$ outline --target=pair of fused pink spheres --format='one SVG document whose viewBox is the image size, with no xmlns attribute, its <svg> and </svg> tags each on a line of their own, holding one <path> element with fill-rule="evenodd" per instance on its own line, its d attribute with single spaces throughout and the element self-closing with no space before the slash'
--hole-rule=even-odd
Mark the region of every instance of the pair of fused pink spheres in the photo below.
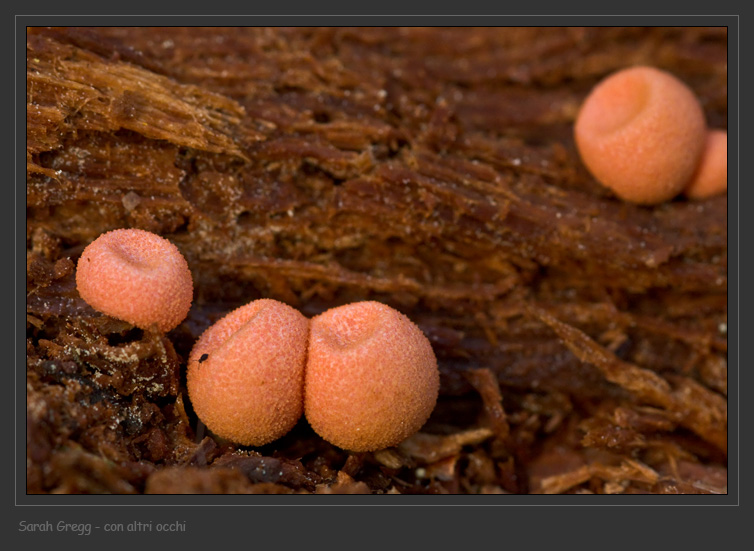
<svg viewBox="0 0 754 551">
<path fill-rule="evenodd" d="M 669 200 L 682 193 L 693 199 L 701 199 L 724 193 L 727 189 L 727 131 L 708 129 L 700 102 L 689 87 L 669 73 L 650 67 L 639 66 L 619 71 L 599 83 L 586 98 L 578 114 L 574 130 L 577 147 L 583 162 L 596 179 L 624 200 L 639 204 L 657 204 Z"/>
<path fill-rule="evenodd" d="M 303 414 L 318 435 L 339 447 L 354 451 L 371 451 L 395 445 L 420 429 L 434 409 L 439 390 L 439 373 L 432 347 L 420 329 L 400 312 L 378 302 L 360 302 L 334 308 L 310 319 L 288 305 L 263 298 L 235 310 L 204 331 L 189 355 L 187 379 L 189 398 L 199 418 L 217 435 L 242 445 L 259 446 L 275 440 L 293 428 Z M 194 286 L 187 263 L 176 247 L 164 238 L 142 230 L 129 229 L 107 232 L 91 243 L 83 252 L 76 273 L 78 292 L 94 309 L 146 329 L 156 328 L 164 333 L 177 326 L 189 314 Z"/>
<path fill-rule="evenodd" d="M 207 330 L 196 343 L 189 358 L 187 383 L 190 399 L 199 418 L 217 435 L 245 445 L 261 445 L 283 436 L 297 423 L 302 414 L 321 437 L 342 448 L 354 451 L 371 451 L 395 445 L 420 429 L 434 409 L 439 389 L 439 372 L 431 345 L 419 328 L 399 312 L 379 302 L 359 302 L 331 309 L 310 320 L 291 307 L 271 299 L 260 299 L 235 310 Z"/>
</svg>

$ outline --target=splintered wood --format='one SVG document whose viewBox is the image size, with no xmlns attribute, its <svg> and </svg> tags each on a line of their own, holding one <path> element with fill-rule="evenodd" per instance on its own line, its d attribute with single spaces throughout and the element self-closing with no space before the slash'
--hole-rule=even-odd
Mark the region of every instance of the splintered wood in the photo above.
<svg viewBox="0 0 754 551">
<path fill-rule="evenodd" d="M 27 36 L 27 487 L 29 493 L 479 493 L 724 493 L 727 489 L 727 196 L 697 202 L 680 199 L 649 208 L 619 202 L 589 176 L 576 153 L 571 130 L 582 99 L 603 76 L 630 65 L 645 64 L 667 70 L 688 84 L 700 98 L 710 127 L 727 128 L 727 30 L 723 28 L 63 28 L 29 28 Z M 315 435 L 304 419 L 284 438 L 255 450 L 240 448 L 209 434 L 194 414 L 185 389 L 186 358 L 200 333 L 230 310 L 261 297 L 281 300 L 310 316 L 351 301 L 379 300 L 407 314 L 430 338 L 441 372 L 440 399 L 425 428 L 395 448 L 360 455 L 335 448 Z M 84 247 L 106 230 L 139 227 L 171 239 L 186 257 L 194 278 L 195 299 L 188 318 L 167 336 L 155 335 L 94 312 L 77 294 L 74 269 Z"/>
</svg>

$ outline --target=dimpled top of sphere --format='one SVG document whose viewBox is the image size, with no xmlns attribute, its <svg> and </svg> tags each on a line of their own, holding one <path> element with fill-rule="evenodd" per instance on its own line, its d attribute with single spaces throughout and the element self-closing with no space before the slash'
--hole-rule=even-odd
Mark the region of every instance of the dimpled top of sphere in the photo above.
<svg viewBox="0 0 754 551">
<path fill-rule="evenodd" d="M 585 100 L 578 115 L 574 131 L 577 146 L 583 162 L 596 179 L 624 200 L 640 204 L 655 204 L 669 200 L 681 192 L 691 179 L 703 149 L 706 136 L 706 124 L 701 106 L 694 94 L 684 83 L 668 73 L 651 67 L 635 67 L 617 72 L 599 83 Z"/>
<path fill-rule="evenodd" d="M 702 199 L 725 193 L 727 189 L 727 132 L 722 130 L 713 130 L 708 133 L 704 151 L 696 171 L 689 185 L 684 191 L 685 195 L 693 199 Z"/>
<path fill-rule="evenodd" d="M 305 384 L 305 416 L 314 430 L 332 444 L 351 451 L 371 451 L 395 445 L 420 429 L 434 409 L 439 389 L 439 371 L 431 345 L 420 329 L 405 316 L 392 308 L 376 302 L 358 302 L 329 310 L 311 320 L 309 352 Z"/>
<path fill-rule="evenodd" d="M 303 411 L 303 387 L 309 327 L 309 320 L 296 310 L 275 300 L 261 298 L 235 310 L 206 330 L 196 343 L 189 357 L 187 379 L 189 398 L 198 417 L 209 429 L 219 436 L 242 445 L 259 446 L 273 441 L 287 433 L 297 422 Z"/>
<path fill-rule="evenodd" d="M 146 330 L 154 325 L 161 331 L 166 332 L 174 328 L 184 320 L 191 306 L 193 291 L 192 277 L 185 259 L 175 245 L 158 235 L 139 229 L 119 229 L 103 234 L 85 248 L 77 265 L 76 280 L 80 296 L 93 308 L 107 315 L 129 322 Z"/>
</svg>

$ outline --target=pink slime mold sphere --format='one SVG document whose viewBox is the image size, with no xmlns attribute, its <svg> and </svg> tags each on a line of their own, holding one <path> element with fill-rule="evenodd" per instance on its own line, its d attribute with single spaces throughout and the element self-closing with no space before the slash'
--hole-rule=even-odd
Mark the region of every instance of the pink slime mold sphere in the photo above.
<svg viewBox="0 0 754 551">
<path fill-rule="evenodd" d="M 351 451 L 371 451 L 396 445 L 420 429 L 427 420 L 435 406 L 439 389 L 439 373 L 435 356 L 429 341 L 418 327 L 401 313 L 383 304 L 375 302 L 359 302 L 331 309 L 311 319 L 309 352 L 305 382 L 305 416 L 315 432 L 332 444 Z"/>
<path fill-rule="evenodd" d="M 295 309 L 272 299 L 259 299 L 235 310 L 204 331 L 192 350 L 188 361 L 187 383 L 190 400 L 199 419 L 216 435 L 242 445 L 260 446 L 282 437 L 296 424 L 303 411 L 304 374 L 309 328 L 309 320 Z"/>
<path fill-rule="evenodd" d="M 727 132 L 723 130 L 711 130 L 708 134 L 702 158 L 691 182 L 684 191 L 687 197 L 694 199 L 703 199 L 727 192 Z"/>
<path fill-rule="evenodd" d="M 596 179 L 624 200 L 639 204 L 657 204 L 671 199 L 681 192 L 691 179 L 703 150 L 707 132 L 704 114 L 697 98 L 685 84 L 669 73 L 650 67 L 635 67 L 620 71 L 608 77 L 597 85 L 583 103 L 575 123 L 575 140 L 583 162 Z"/>
<path fill-rule="evenodd" d="M 128 322 L 144 330 L 155 326 L 163 333 L 173 329 L 185 319 L 191 306 L 193 291 L 192 277 L 185 259 L 175 245 L 158 235 L 140 229 L 119 229 L 103 234 L 85 248 L 77 265 L 76 280 L 80 296 L 97 311 Z"/>
</svg>

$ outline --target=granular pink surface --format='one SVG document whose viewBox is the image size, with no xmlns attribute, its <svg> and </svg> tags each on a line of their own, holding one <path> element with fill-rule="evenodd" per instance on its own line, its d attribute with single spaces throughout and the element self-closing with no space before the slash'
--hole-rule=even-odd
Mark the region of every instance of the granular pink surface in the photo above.
<svg viewBox="0 0 754 551">
<path fill-rule="evenodd" d="M 280 438 L 294 426 L 303 412 L 304 373 L 310 321 L 295 309 L 272 299 L 260 299 L 234 310 L 205 331 L 194 346 L 189 357 L 187 379 L 189 397 L 199 419 L 216 435 L 242 445 L 259 446 Z"/>
<path fill-rule="evenodd" d="M 80 296 L 93 308 L 105 314 L 131 323 L 144 329 L 156 326 L 162 333 L 173 329 L 185 319 L 191 306 L 193 291 L 192 277 L 185 259 L 175 245 L 158 235 L 140 229 L 118 229 L 103 234 L 85 248 L 77 265 L 76 280 Z"/>
<path fill-rule="evenodd" d="M 623 200 L 641 204 L 655 204 L 672 199 L 688 184 L 700 159 L 707 133 L 705 117 L 698 99 L 685 84 L 669 73 L 650 67 L 635 67 L 617 72 L 599 83 L 584 101 L 575 124 L 575 138 L 582 160 L 594 177 Z"/>
<path fill-rule="evenodd" d="M 401 313 L 383 304 L 375 302 L 358 302 L 329 310 L 312 319 L 305 387 L 305 415 L 314 430 L 326 440 L 342 448 L 354 451 L 371 451 L 395 445 L 420 429 L 434 409 L 439 389 L 439 373 L 435 356 L 429 341 L 418 327 Z"/>
</svg>

